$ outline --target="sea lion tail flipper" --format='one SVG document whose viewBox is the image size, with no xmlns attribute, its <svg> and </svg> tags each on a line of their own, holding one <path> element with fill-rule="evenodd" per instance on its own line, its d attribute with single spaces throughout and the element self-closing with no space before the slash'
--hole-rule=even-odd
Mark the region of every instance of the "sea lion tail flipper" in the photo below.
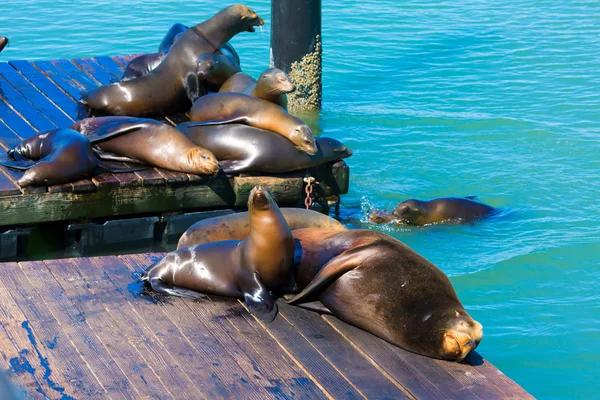
<svg viewBox="0 0 600 400">
<path fill-rule="evenodd" d="M 287 304 L 300 303 L 310 295 L 341 276 L 345 273 L 354 269 L 371 256 L 376 254 L 376 247 L 371 247 L 367 248 L 360 246 L 342 253 L 333 258 L 326 264 L 322 268 L 309 284 L 299 293 L 290 299 L 286 299 Z"/>
<path fill-rule="evenodd" d="M 186 124 L 188 127 L 199 126 L 204 126 L 217 125 L 233 123 L 239 123 L 243 124 L 247 123 L 248 118 L 245 116 L 234 116 L 227 119 L 217 120 L 195 121 Z"/>
<path fill-rule="evenodd" d="M 205 298 L 205 295 L 199 292 L 179 287 L 169 285 L 164 282 L 159 278 L 153 277 L 145 280 L 150 282 L 152 289 L 159 293 L 195 300 Z"/>
<path fill-rule="evenodd" d="M 240 281 L 239 285 L 244 297 L 245 304 L 251 313 L 264 322 L 272 322 L 277 315 L 278 309 L 274 299 L 268 290 L 260 280 L 258 274 L 254 273 L 253 278 Z"/>
</svg>

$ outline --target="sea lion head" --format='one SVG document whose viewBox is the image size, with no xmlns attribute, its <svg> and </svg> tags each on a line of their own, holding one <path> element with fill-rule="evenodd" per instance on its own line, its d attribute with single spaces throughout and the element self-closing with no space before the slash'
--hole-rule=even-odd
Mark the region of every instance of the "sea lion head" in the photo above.
<svg viewBox="0 0 600 400">
<path fill-rule="evenodd" d="M 423 207 L 422 202 L 418 200 L 411 199 L 400 203 L 392 212 L 392 215 L 396 217 L 401 222 L 408 224 L 417 224 L 419 219 L 426 213 Z"/>
<path fill-rule="evenodd" d="M 387 223 L 392 221 L 396 218 L 391 214 L 384 211 L 379 210 L 375 210 L 370 214 L 368 218 L 369 222 L 377 223 L 378 224 Z"/>
<path fill-rule="evenodd" d="M 323 159 L 327 162 L 341 159 L 349 157 L 352 155 L 352 151 L 339 141 L 332 138 L 322 137 L 315 140 L 318 148 L 318 154 L 322 155 Z"/>
<path fill-rule="evenodd" d="M 257 85 L 264 85 L 267 89 L 267 94 L 272 95 L 284 94 L 293 92 L 295 89 L 295 85 L 291 81 L 285 72 L 277 68 L 269 68 L 262 73 L 259 78 Z"/>
<path fill-rule="evenodd" d="M 298 119 L 299 123 L 291 125 L 290 129 L 292 130 L 288 138 L 295 144 L 297 149 L 311 155 L 317 154 L 318 150 L 315 139 L 310 128 L 305 123 Z"/>
<path fill-rule="evenodd" d="M 249 212 L 252 213 L 255 211 L 262 211 L 271 210 L 276 203 L 272 195 L 268 189 L 259 185 L 254 187 L 251 191 L 249 195 L 248 206 Z"/>
<path fill-rule="evenodd" d="M 476 321 L 462 308 L 456 309 L 452 308 L 439 312 L 425 315 L 432 322 L 432 326 L 427 330 L 431 333 L 428 338 L 421 338 L 419 345 L 427 347 L 425 354 L 436 358 L 454 361 L 461 361 L 472 351 L 477 347 L 483 337 L 483 332 L 482 325 Z M 428 345 L 427 346 L 427 342 L 432 342 Z"/>
<path fill-rule="evenodd" d="M 263 19 L 257 15 L 257 13 L 248 7 L 242 4 L 236 4 L 227 8 L 226 11 L 231 15 L 237 17 L 239 21 L 237 26 L 239 31 L 255 32 L 255 26 L 261 26 L 265 23 Z"/>
<path fill-rule="evenodd" d="M 197 174 L 213 175 L 217 173 L 219 168 L 217 159 L 211 151 L 199 146 L 197 146 L 187 151 L 186 157 L 191 170 L 192 171 Z"/>
<path fill-rule="evenodd" d="M 206 53 L 201 56 L 198 60 L 197 68 L 196 73 L 198 77 L 202 80 L 208 79 L 213 71 L 218 67 L 220 62 L 219 57 L 212 53 Z"/>
</svg>

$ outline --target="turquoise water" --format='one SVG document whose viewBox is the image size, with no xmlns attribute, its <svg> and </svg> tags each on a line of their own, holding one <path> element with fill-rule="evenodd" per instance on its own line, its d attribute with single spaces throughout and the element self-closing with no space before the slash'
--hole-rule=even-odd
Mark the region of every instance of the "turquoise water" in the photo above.
<svg viewBox="0 0 600 400">
<path fill-rule="evenodd" d="M 348 224 L 382 230 L 405 242 L 448 274 L 467 310 L 484 325 L 485 337 L 478 351 L 537 398 L 597 398 L 600 394 L 600 225 L 600 22 L 598 1 L 519 0 L 495 1 L 474 0 L 430 2 L 422 1 L 323 1 L 324 99 L 321 126 L 325 134 L 342 140 L 356 152 L 348 162 L 351 167 L 351 192 L 343 198 L 342 216 Z M 167 28 L 176 21 L 191 24 L 206 18 L 222 6 L 223 2 L 101 0 L 72 2 L 14 0 L 0 4 L 0 34 L 10 36 L 11 44 L 0 56 L 0 60 L 66 58 L 154 51 Z M 390 208 L 405 198 L 477 195 L 479 200 L 504 210 L 498 217 L 471 225 L 392 229 L 361 222 L 370 207 Z M 263 32 L 243 33 L 233 39 L 245 71 L 257 76 L 269 63 L 270 2 L 247 1 L 267 22 Z"/>
</svg>

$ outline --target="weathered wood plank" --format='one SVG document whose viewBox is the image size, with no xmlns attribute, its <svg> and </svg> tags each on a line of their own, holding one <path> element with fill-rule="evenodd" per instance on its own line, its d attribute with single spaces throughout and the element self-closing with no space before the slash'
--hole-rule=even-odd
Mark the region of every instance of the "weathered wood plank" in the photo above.
<svg viewBox="0 0 600 400">
<path fill-rule="evenodd" d="M 135 54 L 131 55 L 121 55 L 113 56 L 112 58 L 119 63 L 120 63 L 125 69 L 131 60 L 132 60 L 137 57 L 141 55 L 142 54 Z"/>
<path fill-rule="evenodd" d="M 38 88 L 43 93 L 48 97 L 72 119 L 76 119 L 77 115 L 77 105 L 73 98 L 68 95 L 58 86 L 39 70 L 33 66 L 30 62 L 23 60 L 16 61 L 10 61 L 9 64 L 34 86 Z"/>
<path fill-rule="evenodd" d="M 47 393 L 51 396 L 55 396 L 55 392 L 77 398 L 87 398 L 104 396 L 106 391 L 89 368 L 87 364 L 46 306 L 46 300 L 33 287 L 16 263 L 3 263 L 3 272 L 0 276 L 0 282 L 10 293 L 23 314 L 22 326 L 27 328 L 23 337 L 28 337 L 29 331 L 36 342 L 30 340 L 34 352 L 39 358 L 39 364 L 43 366 L 44 379 L 55 391 Z"/>
<path fill-rule="evenodd" d="M 20 262 L 19 266 L 37 292 L 43 297 L 45 305 L 56 319 L 69 339 L 84 358 L 93 373 L 102 384 L 111 398 L 116 399 L 136 399 L 138 394 L 124 373 L 109 353 L 105 346 L 89 326 L 84 315 L 78 310 L 43 262 Z"/>
<path fill-rule="evenodd" d="M 114 82 L 115 77 L 110 74 L 103 68 L 93 59 L 80 59 L 82 58 L 72 60 L 75 65 L 85 72 L 91 77 L 103 85 L 109 84 Z"/>
<path fill-rule="evenodd" d="M 106 347 L 108 351 L 135 388 L 138 396 L 149 398 L 154 397 L 164 399 L 173 397 L 169 391 L 161 382 L 154 370 L 152 364 L 159 363 L 160 359 L 151 353 L 148 348 L 153 347 L 146 344 L 149 338 L 140 335 L 131 328 L 131 324 L 137 324 L 134 311 L 128 307 L 128 303 L 114 300 L 116 290 L 111 284 L 106 291 L 106 285 L 101 286 L 93 279 L 88 279 L 80 272 L 96 268 L 100 274 L 101 270 L 97 265 L 91 265 L 89 259 L 67 259 L 47 261 L 44 262 L 54 277 L 65 291 L 65 293 L 86 319 L 91 328 Z"/>
<path fill-rule="evenodd" d="M 50 62 L 60 69 L 66 74 L 84 87 L 88 91 L 96 88 L 102 85 L 98 81 L 91 77 L 75 65 L 71 60 L 63 59 L 57 59 Z"/>
<path fill-rule="evenodd" d="M 0 197 L 7 196 L 12 196 L 21 194 L 21 190 L 16 181 L 22 174 L 4 167 L 0 168 L 2 172 L 0 175 Z M 0 151 L 8 151 L 8 146 L 2 144 L 2 137 L 5 135 L 9 135 L 14 134 L 5 124 L 0 118 Z"/>
<path fill-rule="evenodd" d="M 38 131 L 41 131 L 53 129 L 57 127 L 52 121 L 37 109 L 28 101 L 2 76 L 0 79 L 0 97 L 25 119 L 26 121 Z M 17 132 L 21 138 L 26 138 L 31 135 L 26 135 L 25 132 Z"/>
<path fill-rule="evenodd" d="M 180 367 L 183 373 L 187 378 L 185 387 L 190 388 L 190 395 L 185 398 L 226 399 L 228 392 L 218 377 L 211 374 L 209 363 L 197 364 L 197 362 L 202 356 L 171 320 L 168 313 L 164 312 L 161 306 L 141 299 L 134 303 L 136 311 L 143 321 L 152 331 L 155 337 Z M 103 270 L 120 292 L 124 292 L 128 284 L 132 283 L 133 279 L 131 272 L 117 257 L 107 257 L 103 265 Z M 127 300 L 132 301 L 131 296 Z"/>
<path fill-rule="evenodd" d="M 76 101 L 80 99 L 82 94 L 87 91 L 84 86 L 64 73 L 64 72 L 49 61 L 36 61 L 30 63 L 45 76 L 52 81 L 65 92 L 74 100 Z"/>
<path fill-rule="evenodd" d="M 110 57 L 106 56 L 98 56 L 94 58 L 98 64 L 113 76 L 116 81 L 120 80 L 124 72 L 124 67 L 116 61 Z"/>
<path fill-rule="evenodd" d="M 268 396 L 268 392 L 264 389 L 256 379 L 256 371 L 251 370 L 255 367 L 243 369 L 240 365 L 240 356 L 236 354 L 231 341 L 218 339 L 210 322 L 206 321 L 197 321 L 192 315 L 184 299 L 170 298 L 167 304 L 162 305 L 156 312 L 163 312 L 175 325 L 201 355 L 199 362 L 208 365 L 212 371 L 226 387 L 229 393 L 235 394 L 244 393 L 246 398 L 253 398 L 260 399 Z M 142 269 L 144 265 L 151 263 L 152 255 L 124 255 L 119 257 L 121 262 L 128 268 L 127 272 L 120 276 L 116 274 L 114 278 L 125 279 L 133 273 Z M 136 302 L 141 300 L 134 298 Z"/>
<path fill-rule="evenodd" d="M 8 64 L 4 63 L 0 63 L 0 73 L 24 98 L 28 100 L 30 104 L 42 113 L 55 125 L 59 127 L 65 127 L 70 125 L 73 123 L 73 119 L 66 115 L 64 111 L 59 108 L 53 103 L 49 99 L 46 95 L 41 92 L 38 88 L 34 86 Z"/>
<path fill-rule="evenodd" d="M 217 340 L 225 345 L 242 369 L 246 371 L 251 371 L 254 377 L 268 392 L 277 397 L 292 398 L 324 398 L 323 394 L 319 390 L 307 377 L 282 351 L 278 351 L 275 342 L 256 324 L 252 320 L 238 302 L 233 299 L 221 298 L 216 298 L 209 303 L 205 302 L 199 303 L 184 301 L 188 308 L 181 310 L 197 317 L 196 323 L 206 323 L 207 327 Z M 161 254 L 143 254 L 135 256 L 122 256 L 132 271 L 144 269 L 152 263 L 152 259 L 162 256 Z"/>
<path fill-rule="evenodd" d="M 350 344 L 346 341 L 328 324 L 316 313 L 305 310 L 285 304 L 285 302 L 279 301 L 279 317 L 283 318 L 297 330 L 302 336 L 324 359 L 318 363 L 317 367 L 330 364 L 352 384 L 361 394 L 370 399 L 392 398 L 397 399 L 408 398 L 406 390 L 394 380 L 373 364 L 369 358 L 364 356 Z M 293 341 L 287 348 L 298 360 L 308 355 L 304 352 L 304 346 L 296 346 L 297 342 Z M 320 375 L 318 370 L 313 370 L 313 374 Z M 308 369 L 309 363 L 303 363 Z M 265 326 L 270 330 L 270 325 Z"/>
</svg>

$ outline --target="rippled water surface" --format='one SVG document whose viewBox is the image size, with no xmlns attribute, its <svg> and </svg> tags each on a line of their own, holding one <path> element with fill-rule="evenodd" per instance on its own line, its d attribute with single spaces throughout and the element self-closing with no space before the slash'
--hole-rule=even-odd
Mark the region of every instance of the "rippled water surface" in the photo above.
<svg viewBox="0 0 600 400">
<path fill-rule="evenodd" d="M 347 224 L 383 230 L 408 244 L 447 273 L 468 311 L 485 326 L 485 337 L 479 350 L 488 359 L 538 398 L 597 398 L 600 394 L 600 205 L 600 5 L 597 1 L 519 0 L 496 1 L 474 0 L 430 2 L 424 1 L 323 1 L 324 100 L 321 124 L 324 134 L 343 140 L 355 153 L 351 160 L 351 192 L 343 198 L 342 216 Z M 66 58 L 154 51 L 166 31 L 173 22 L 197 23 L 221 8 L 222 1 L 152 1 L 112 0 L 78 1 L 15 0 L 0 2 L 0 33 L 12 39 L 0 60 Z M 434 226 L 408 229 L 379 227 L 364 223 L 365 212 L 373 207 L 389 209 L 406 198 L 477 195 L 480 201 L 504 209 L 500 215 L 489 220 L 462 226 Z M 267 22 L 263 32 L 243 33 L 233 39 L 246 72 L 256 75 L 269 65 L 270 2 L 247 1 Z"/>
</svg>

